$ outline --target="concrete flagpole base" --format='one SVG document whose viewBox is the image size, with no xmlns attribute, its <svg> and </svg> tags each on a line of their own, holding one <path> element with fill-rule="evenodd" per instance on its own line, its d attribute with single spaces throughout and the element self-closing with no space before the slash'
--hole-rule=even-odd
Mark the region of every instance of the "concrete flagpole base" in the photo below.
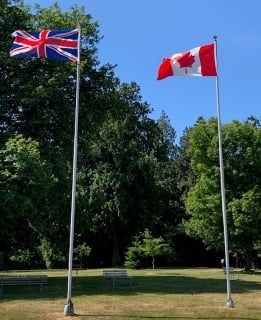
<svg viewBox="0 0 261 320">
<path fill-rule="evenodd" d="M 226 307 L 230 308 L 234 308 L 234 304 L 232 299 L 231 298 L 227 300 L 226 303 Z"/>
<path fill-rule="evenodd" d="M 73 316 L 74 314 L 74 307 L 72 302 L 70 299 L 66 305 L 65 303 L 64 310 L 64 316 Z"/>
</svg>

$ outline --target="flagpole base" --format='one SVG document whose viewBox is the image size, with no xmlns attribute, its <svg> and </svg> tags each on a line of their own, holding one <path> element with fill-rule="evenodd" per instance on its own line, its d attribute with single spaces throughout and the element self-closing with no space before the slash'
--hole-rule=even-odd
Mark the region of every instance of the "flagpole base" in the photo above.
<svg viewBox="0 0 261 320">
<path fill-rule="evenodd" d="M 234 308 L 234 304 L 232 299 L 230 297 L 226 302 L 226 307 L 230 308 Z"/>
<path fill-rule="evenodd" d="M 71 300 L 70 299 L 66 305 L 65 303 L 64 310 L 64 316 L 73 316 L 74 314 L 74 308 L 73 304 Z"/>
</svg>

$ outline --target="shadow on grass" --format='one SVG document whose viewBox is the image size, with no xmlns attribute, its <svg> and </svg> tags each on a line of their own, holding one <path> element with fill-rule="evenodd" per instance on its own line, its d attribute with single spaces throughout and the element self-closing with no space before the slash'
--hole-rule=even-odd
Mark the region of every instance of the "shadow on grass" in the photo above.
<svg viewBox="0 0 261 320">
<path fill-rule="evenodd" d="M 114 288 L 110 280 L 104 280 L 103 276 L 73 276 L 72 281 L 72 295 L 74 296 L 107 295 L 117 295 L 128 296 L 142 293 L 159 294 L 189 294 L 214 293 L 226 293 L 226 279 L 206 278 L 203 279 L 191 276 L 183 276 L 179 274 L 175 275 L 161 275 L 132 276 L 132 286 L 125 281 L 118 280 Z M 0 297 L 0 301 L 14 299 L 33 299 L 66 298 L 67 292 L 67 277 L 49 277 L 48 284 L 44 289 L 44 293 L 40 294 L 38 286 L 32 286 L 22 287 L 18 286 L 12 287 L 4 287 L 3 293 Z M 234 293 L 244 293 L 261 290 L 261 282 L 249 281 L 241 279 L 231 280 L 231 291 Z"/>
<path fill-rule="evenodd" d="M 101 319 L 107 319 L 105 318 L 118 320 L 125 319 L 155 319 L 153 320 L 159 319 L 157 320 L 164 319 L 175 319 L 188 320 L 188 318 L 184 318 L 184 316 L 174 316 L 176 315 L 170 316 L 143 316 L 137 315 L 139 316 L 131 315 L 118 315 L 104 314 L 100 315 L 94 314 L 81 314 L 73 316 L 77 319 L 77 317 L 84 317 L 88 318 L 90 317 L 94 319 L 100 318 Z M 223 314 L 219 316 L 211 316 L 203 317 L 197 318 L 199 317 L 193 318 L 190 319 L 207 320 L 219 320 L 224 319 L 224 318 Z M 246 316 L 242 317 L 238 316 L 236 320 L 256 320 L 256 318 L 244 317 Z"/>
<path fill-rule="evenodd" d="M 191 320 L 190 316 L 189 318 L 188 318 L 185 316 L 168 316 L 164 317 L 164 316 L 159 317 L 155 316 L 156 317 L 150 316 L 141 316 L 121 315 L 110 315 L 102 314 L 97 316 L 97 313 L 96 315 L 92 314 L 80 314 L 82 315 L 77 315 L 74 317 L 84 317 L 92 319 L 98 318 L 106 320 L 107 318 L 110 319 L 120 320 L 123 319 L 152 319 L 156 320 L 165 319 L 179 319 L 183 320 L 187 319 L 187 320 Z M 200 316 L 202 317 L 198 318 L 194 318 L 192 319 L 205 320 L 213 320 L 222 319 L 221 316 L 211 316 L 211 319 L 209 316 L 205 317 Z M 256 320 L 256 318 L 249 318 L 243 317 L 245 318 L 239 317 L 237 317 L 237 320 Z"/>
</svg>

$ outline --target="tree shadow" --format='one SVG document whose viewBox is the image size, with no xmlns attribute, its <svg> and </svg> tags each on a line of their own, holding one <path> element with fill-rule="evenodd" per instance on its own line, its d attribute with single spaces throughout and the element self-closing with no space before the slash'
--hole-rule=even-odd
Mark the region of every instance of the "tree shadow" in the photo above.
<svg viewBox="0 0 261 320">
<path fill-rule="evenodd" d="M 215 293 L 226 293 L 226 278 L 201 278 L 190 276 L 185 276 L 173 273 L 168 275 L 157 275 L 135 276 L 131 277 L 132 281 L 132 285 L 125 281 L 117 281 L 115 288 L 111 281 L 106 280 L 101 276 L 73 276 L 72 281 L 72 292 L 73 296 L 89 296 L 105 294 L 108 295 L 116 295 L 129 296 L 143 293 L 158 294 L 190 294 Z M 0 301 L 12 299 L 33 299 L 66 298 L 68 277 L 48 277 L 48 285 L 44 288 L 44 292 L 41 294 L 38 287 L 5 287 L 3 293 L 0 297 Z M 240 294 L 255 291 L 261 291 L 261 283 L 242 279 L 239 277 L 235 280 L 230 281 L 232 293 L 236 293 Z"/>
</svg>

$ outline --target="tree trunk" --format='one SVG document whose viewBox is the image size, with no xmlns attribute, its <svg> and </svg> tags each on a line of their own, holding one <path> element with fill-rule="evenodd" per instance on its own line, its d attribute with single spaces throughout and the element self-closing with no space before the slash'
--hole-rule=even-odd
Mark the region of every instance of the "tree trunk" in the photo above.
<svg viewBox="0 0 261 320">
<path fill-rule="evenodd" d="M 113 245 L 112 256 L 112 266 L 114 267 L 118 266 L 122 266 L 122 262 L 119 251 L 119 242 L 117 237 L 114 237 Z"/>
<path fill-rule="evenodd" d="M 251 265 L 250 256 L 249 254 L 245 252 L 244 254 L 245 264 L 245 271 L 250 271 L 251 269 Z"/>
</svg>

